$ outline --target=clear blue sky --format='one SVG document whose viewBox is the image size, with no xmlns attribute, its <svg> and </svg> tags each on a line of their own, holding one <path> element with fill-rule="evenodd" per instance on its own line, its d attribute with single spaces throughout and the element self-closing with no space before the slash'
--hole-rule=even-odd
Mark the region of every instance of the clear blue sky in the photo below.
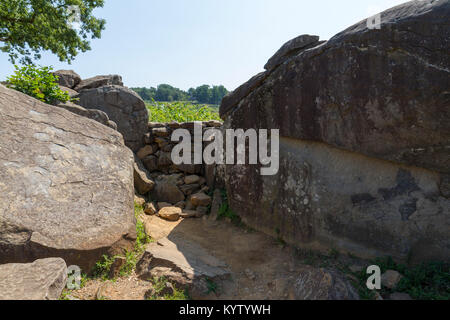
<svg viewBox="0 0 450 320">
<path fill-rule="evenodd" d="M 203 84 L 223 84 L 231 91 L 262 70 L 265 63 L 285 42 L 301 34 L 315 34 L 326 40 L 351 25 L 376 13 L 407 1 L 400 0 L 201 0 L 106 0 L 104 8 L 97 10 L 96 15 L 107 20 L 106 29 L 101 38 L 91 41 L 92 50 L 78 55 L 72 65 L 60 63 L 56 57 L 46 53 L 38 63 L 44 65 L 51 65 L 56 69 L 74 69 L 84 78 L 101 74 L 121 74 L 126 86 L 155 86 L 162 83 L 167 83 L 186 90 Z M 13 70 L 6 54 L 0 52 L 0 79 L 4 80 Z"/>
</svg>

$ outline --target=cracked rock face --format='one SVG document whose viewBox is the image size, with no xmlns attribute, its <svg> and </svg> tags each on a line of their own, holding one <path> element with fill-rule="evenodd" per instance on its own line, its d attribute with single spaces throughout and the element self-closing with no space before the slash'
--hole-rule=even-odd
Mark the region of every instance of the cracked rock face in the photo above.
<svg viewBox="0 0 450 320">
<path fill-rule="evenodd" d="M 383 12 L 381 30 L 369 30 L 365 20 L 345 30 L 323 44 L 303 50 L 282 63 L 256 76 L 223 99 L 220 112 L 225 121 L 224 129 L 280 129 L 280 171 L 274 177 L 261 177 L 256 166 L 227 166 L 227 188 L 231 205 L 250 226 L 281 238 L 292 244 L 313 247 L 335 247 L 366 257 L 389 255 L 403 259 L 410 254 L 420 260 L 434 258 L 448 260 L 450 256 L 450 202 L 447 183 L 450 170 L 450 76 L 450 30 L 448 23 L 450 16 L 450 1 L 410 1 Z"/>
<path fill-rule="evenodd" d="M 124 144 L 122 136 L 117 132 L 93 120 L 82 117 L 63 109 L 48 105 L 16 91 L 0 86 L 0 263 L 30 262 L 40 258 L 53 257 L 62 257 L 70 265 L 79 265 L 87 273 L 103 253 L 129 243 L 128 239 L 132 238 L 135 222 L 133 207 L 134 190 L 133 185 L 133 154 Z"/>
</svg>

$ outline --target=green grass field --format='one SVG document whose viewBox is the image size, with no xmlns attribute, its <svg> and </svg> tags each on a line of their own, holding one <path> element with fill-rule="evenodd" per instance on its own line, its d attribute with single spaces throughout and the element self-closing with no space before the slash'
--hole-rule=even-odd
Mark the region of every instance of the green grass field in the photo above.
<svg viewBox="0 0 450 320">
<path fill-rule="evenodd" d="M 170 122 L 174 121 L 179 122 L 202 121 L 217 120 L 221 121 L 218 111 L 219 107 L 214 105 L 194 104 L 190 102 L 145 102 L 149 111 L 149 122 Z"/>
</svg>

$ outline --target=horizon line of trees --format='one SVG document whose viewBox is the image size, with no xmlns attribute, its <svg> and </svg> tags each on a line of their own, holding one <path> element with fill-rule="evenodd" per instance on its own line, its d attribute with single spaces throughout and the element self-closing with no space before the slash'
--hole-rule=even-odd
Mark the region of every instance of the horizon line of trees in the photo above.
<svg viewBox="0 0 450 320">
<path fill-rule="evenodd" d="M 167 84 L 161 84 L 156 87 L 158 88 L 152 87 L 149 88 L 141 87 L 130 88 L 140 95 L 143 100 L 148 101 L 154 100 L 161 102 L 184 101 L 190 101 L 205 104 L 219 105 L 225 95 L 229 92 L 223 85 L 215 86 L 203 85 L 196 88 L 191 88 L 187 91 L 185 91 Z"/>
</svg>

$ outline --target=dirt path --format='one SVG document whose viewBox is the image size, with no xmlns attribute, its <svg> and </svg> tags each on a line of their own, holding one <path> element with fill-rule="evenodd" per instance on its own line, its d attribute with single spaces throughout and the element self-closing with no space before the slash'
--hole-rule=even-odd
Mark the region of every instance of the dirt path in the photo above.
<svg viewBox="0 0 450 320">
<path fill-rule="evenodd" d="M 214 284 L 215 290 L 203 298 L 208 299 L 253 299 L 257 300 L 268 299 L 293 299 L 292 288 L 292 283 L 297 277 L 305 262 L 299 251 L 259 232 L 249 230 L 226 221 L 213 221 L 206 219 L 184 219 L 177 222 L 171 222 L 163 220 L 155 216 L 145 216 L 145 223 L 146 230 L 156 241 L 166 237 L 175 243 L 185 241 L 194 242 L 206 250 L 210 254 L 226 263 L 232 274 L 230 279 L 222 280 Z M 99 288 L 103 288 L 99 294 L 102 298 L 114 300 L 127 299 L 137 300 L 144 299 L 145 294 L 151 287 L 151 283 L 139 279 L 134 274 L 129 277 L 105 282 L 94 280 L 89 281 L 84 288 L 73 293 L 74 297 L 82 299 L 95 299 Z"/>
</svg>

